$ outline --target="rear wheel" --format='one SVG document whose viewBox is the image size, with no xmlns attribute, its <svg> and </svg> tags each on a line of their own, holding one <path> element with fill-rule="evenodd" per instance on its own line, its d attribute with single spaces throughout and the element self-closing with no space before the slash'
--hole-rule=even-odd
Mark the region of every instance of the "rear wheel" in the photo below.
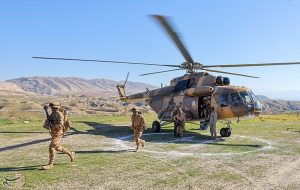
<svg viewBox="0 0 300 190">
<path fill-rule="evenodd" d="M 152 128 L 153 132 L 160 132 L 161 126 L 161 125 L 158 121 L 154 121 L 152 124 Z"/>
</svg>

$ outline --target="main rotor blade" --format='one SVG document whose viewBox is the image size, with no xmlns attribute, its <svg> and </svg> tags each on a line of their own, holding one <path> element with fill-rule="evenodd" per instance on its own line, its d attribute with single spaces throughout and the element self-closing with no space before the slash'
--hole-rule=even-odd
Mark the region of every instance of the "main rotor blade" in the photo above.
<svg viewBox="0 0 300 190">
<path fill-rule="evenodd" d="M 266 63 L 250 64 L 237 64 L 221 65 L 212 65 L 202 66 L 205 68 L 218 67 L 222 68 L 223 67 L 249 67 L 264 66 L 272 66 L 287 65 L 296 65 L 300 64 L 300 62 L 284 62 L 280 63 Z"/>
<path fill-rule="evenodd" d="M 154 72 L 150 73 L 142 74 L 139 76 L 143 76 L 155 74 L 162 73 L 176 71 L 181 70 L 183 69 L 174 69 L 172 70 L 168 70 L 164 71 Z"/>
<path fill-rule="evenodd" d="M 33 57 L 31 58 L 38 59 L 55 60 L 71 61 L 75 61 L 90 62 L 95 62 L 108 63 L 125 64 L 143 65 L 153 66 L 157 66 L 172 67 L 179 67 L 179 65 L 174 65 L 158 64 L 152 64 L 140 62 L 135 62 L 119 61 L 103 60 L 84 59 L 70 58 L 66 58 L 50 57 Z"/>
<path fill-rule="evenodd" d="M 207 69 L 200 69 L 203 70 L 211 72 L 222 73 L 227 74 L 240 76 L 252 78 L 259 78 L 259 77 L 248 75 L 241 74 L 229 72 L 215 70 Z"/>
<path fill-rule="evenodd" d="M 157 19 L 161 25 L 165 30 L 174 42 L 187 62 L 190 63 L 194 63 L 193 59 L 192 58 L 183 44 L 179 37 L 173 29 L 175 27 L 171 27 L 170 22 L 171 21 L 168 21 L 166 17 L 159 15 L 153 15 L 153 17 Z"/>
</svg>

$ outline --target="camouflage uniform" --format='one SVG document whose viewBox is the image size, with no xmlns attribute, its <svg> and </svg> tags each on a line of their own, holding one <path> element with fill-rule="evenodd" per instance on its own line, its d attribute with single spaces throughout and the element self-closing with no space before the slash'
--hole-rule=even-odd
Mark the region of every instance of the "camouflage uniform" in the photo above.
<svg viewBox="0 0 300 190">
<path fill-rule="evenodd" d="M 144 129 L 146 129 L 146 123 L 141 112 L 139 114 L 135 108 L 132 109 L 133 113 L 133 114 L 131 118 L 132 123 L 132 127 L 134 130 L 134 136 L 136 144 L 136 150 L 138 150 L 141 143 L 142 147 L 144 147 L 145 141 L 141 139 L 142 134 Z"/>
<path fill-rule="evenodd" d="M 204 100 L 204 113 L 205 121 L 209 121 L 211 109 L 211 101 L 210 97 L 205 97 Z"/>
<path fill-rule="evenodd" d="M 210 132 L 212 137 L 217 137 L 216 130 L 217 116 L 217 112 L 213 109 L 215 108 L 211 107 L 210 120 L 209 118 Z"/>
<path fill-rule="evenodd" d="M 180 110 L 176 116 L 174 118 L 174 130 L 177 130 L 173 132 L 176 132 L 174 133 L 175 137 L 181 137 L 183 136 L 183 132 L 185 128 L 185 124 L 186 118 L 184 113 Z"/>
<path fill-rule="evenodd" d="M 177 105 L 175 110 L 173 111 L 172 115 L 172 119 L 174 122 L 174 131 L 173 129 L 174 133 L 175 138 L 177 135 L 177 126 L 175 120 L 175 118 L 180 111 L 182 111 L 180 107 L 180 106 Z"/>
<path fill-rule="evenodd" d="M 64 110 L 60 109 L 59 103 L 51 103 L 50 106 L 52 110 L 52 112 L 49 119 L 45 120 L 43 127 L 47 129 L 49 129 L 52 139 L 49 146 L 49 161 L 48 165 L 44 166 L 43 165 L 43 169 L 49 169 L 53 168 L 53 165 L 56 154 L 56 150 L 57 151 L 67 154 L 71 158 L 71 162 L 73 162 L 75 153 L 68 150 L 60 145 L 60 143 L 65 131 L 66 131 L 70 128 L 71 124 L 69 120 L 66 115 L 66 113 Z M 50 119 L 50 124 L 49 122 Z"/>
</svg>

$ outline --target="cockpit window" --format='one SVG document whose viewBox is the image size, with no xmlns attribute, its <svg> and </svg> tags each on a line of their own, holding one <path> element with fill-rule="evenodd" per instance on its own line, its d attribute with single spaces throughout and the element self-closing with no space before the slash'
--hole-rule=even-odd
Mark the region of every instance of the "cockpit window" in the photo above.
<svg viewBox="0 0 300 190">
<path fill-rule="evenodd" d="M 228 94 L 222 94 L 220 97 L 220 105 L 221 107 L 225 107 L 229 106 L 229 101 Z"/>
<path fill-rule="evenodd" d="M 248 103 L 252 103 L 252 100 L 250 96 L 247 92 L 239 92 L 240 95 L 244 101 L 244 102 Z"/>
<path fill-rule="evenodd" d="M 243 104 L 243 100 L 242 99 L 239 95 L 238 93 L 233 93 L 231 94 L 232 104 L 234 106 L 238 106 Z"/>
<path fill-rule="evenodd" d="M 254 102 L 255 100 L 255 102 L 259 100 L 257 98 L 252 91 L 249 91 L 248 93 L 252 98 Z"/>
</svg>

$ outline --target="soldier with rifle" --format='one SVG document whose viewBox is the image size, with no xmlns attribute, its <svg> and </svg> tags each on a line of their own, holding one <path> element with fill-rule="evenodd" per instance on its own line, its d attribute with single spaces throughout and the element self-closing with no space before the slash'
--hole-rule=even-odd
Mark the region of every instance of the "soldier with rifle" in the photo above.
<svg viewBox="0 0 300 190">
<path fill-rule="evenodd" d="M 55 102 L 54 103 L 50 103 L 49 105 L 52 111 L 53 112 L 49 115 L 47 106 L 44 107 L 45 113 L 46 111 L 47 118 L 44 123 L 43 127 L 49 130 L 52 138 L 51 142 L 49 146 L 49 161 L 48 165 L 43 166 L 42 169 L 46 170 L 54 168 L 53 167 L 53 165 L 56 154 L 56 150 L 57 151 L 67 154 L 70 158 L 71 162 L 75 161 L 74 160 L 75 152 L 72 152 L 61 146 L 60 145 L 61 140 L 64 134 L 70 127 L 70 122 L 68 118 L 67 119 L 67 114 L 65 110 L 61 109 L 61 107 L 59 103 Z"/>
<path fill-rule="evenodd" d="M 183 136 L 183 132 L 185 129 L 185 125 L 186 119 L 185 115 L 181 109 L 179 109 L 177 115 L 173 118 L 174 122 L 174 133 L 175 137 L 181 137 Z"/>
</svg>

